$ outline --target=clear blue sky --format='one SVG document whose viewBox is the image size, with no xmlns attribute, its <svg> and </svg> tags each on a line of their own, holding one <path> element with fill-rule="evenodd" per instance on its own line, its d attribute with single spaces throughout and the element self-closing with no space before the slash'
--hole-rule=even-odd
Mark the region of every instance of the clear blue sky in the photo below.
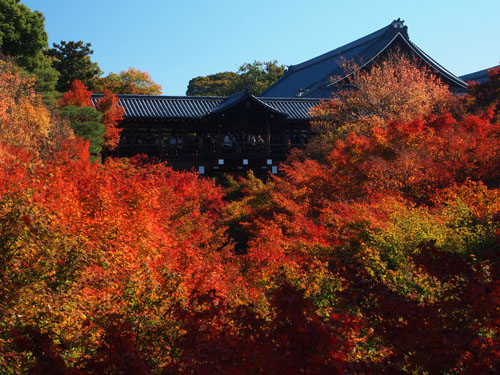
<svg viewBox="0 0 500 375">
<path fill-rule="evenodd" d="M 46 17 L 45 23 L 50 43 L 70 40 L 90 42 L 94 51 L 93 58 L 105 73 L 118 72 L 132 67 L 149 72 L 154 81 L 162 85 L 164 95 L 184 95 L 189 81 L 193 77 L 224 71 L 234 71 L 245 62 L 277 60 L 280 64 L 293 65 L 333 49 L 379 29 L 400 17 L 408 27 L 411 40 L 446 68 L 458 76 L 497 65 L 500 60 L 500 0 L 456 0 L 382 1 L 364 0 L 352 1 L 326 0 L 120 0 L 21 0 L 32 10 L 40 10 Z"/>
</svg>

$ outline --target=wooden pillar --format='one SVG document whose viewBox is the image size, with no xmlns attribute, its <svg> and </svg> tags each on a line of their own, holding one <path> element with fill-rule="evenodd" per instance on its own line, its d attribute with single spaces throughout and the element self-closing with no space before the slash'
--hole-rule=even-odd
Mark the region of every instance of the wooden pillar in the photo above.
<svg viewBox="0 0 500 375">
<path fill-rule="evenodd" d="M 266 136 L 265 140 L 266 144 L 266 152 L 269 156 L 271 153 L 271 137 L 270 124 L 270 120 L 268 117 L 266 120 Z"/>
<path fill-rule="evenodd" d="M 163 140 L 162 131 L 162 125 L 160 121 L 157 121 L 157 132 L 156 137 L 157 151 L 158 155 L 157 155 L 160 160 L 162 160 L 163 156 L 163 149 L 162 138 Z"/>
<path fill-rule="evenodd" d="M 280 121 L 281 137 L 280 153 L 284 154 L 288 152 L 289 148 L 288 146 L 287 133 L 287 123 L 282 120 Z"/>
<path fill-rule="evenodd" d="M 225 122 L 224 119 L 224 114 L 222 114 L 222 116 L 220 120 L 218 129 L 217 142 L 216 147 L 217 147 L 216 151 L 217 155 L 219 155 L 220 156 L 222 148 L 223 137 L 222 130 L 222 123 Z"/>
</svg>

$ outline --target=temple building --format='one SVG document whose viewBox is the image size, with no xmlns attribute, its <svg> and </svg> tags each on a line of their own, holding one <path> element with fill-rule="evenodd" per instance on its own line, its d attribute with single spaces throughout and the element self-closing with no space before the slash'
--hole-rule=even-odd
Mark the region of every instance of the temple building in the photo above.
<svg viewBox="0 0 500 375">
<path fill-rule="evenodd" d="M 433 72 L 454 91 L 461 92 L 466 90 L 466 82 L 448 71 L 424 52 L 410 40 L 407 27 L 399 18 L 387 26 L 362 38 L 326 53 L 297 65 L 292 65 L 281 79 L 261 94 L 265 97 L 289 97 L 328 98 L 334 92 L 340 89 L 342 85 L 348 81 L 350 75 L 345 69 L 343 62 L 348 61 L 359 69 L 367 68 L 370 64 L 392 52 L 402 52 L 419 60 Z"/>
<path fill-rule="evenodd" d="M 280 80 L 256 97 L 246 90 L 228 97 L 145 96 L 119 95 L 119 103 L 126 111 L 121 125 L 123 129 L 120 145 L 113 155 L 118 156 L 131 156 L 141 153 L 166 161 L 176 169 L 194 170 L 211 175 L 222 172 L 241 173 L 251 168 L 258 173 L 276 173 L 278 164 L 283 161 L 291 148 L 304 146 L 311 135 L 309 110 L 341 89 L 349 79 L 349 73 L 345 71 L 343 61 L 351 61 L 360 69 L 366 69 L 374 62 L 393 52 L 402 52 L 417 59 L 432 71 L 455 92 L 465 92 L 467 76 L 461 78 L 448 71 L 424 52 L 410 40 L 407 27 L 399 18 L 385 27 L 353 42 L 299 64 L 290 66 Z"/>
<path fill-rule="evenodd" d="M 113 156 L 129 156 L 141 153 L 161 160 L 165 160 L 176 169 L 196 170 L 203 174 L 214 174 L 227 171 L 237 173 L 252 169 L 258 174 L 269 171 L 276 173 L 278 164 L 285 159 L 287 153 L 293 147 L 303 147 L 310 135 L 309 114 L 310 109 L 319 103 L 319 99 L 285 98 L 266 98 L 256 97 L 246 90 L 229 97 L 186 97 L 118 95 L 120 104 L 125 110 L 120 143 Z M 99 96 L 92 96 L 95 101 Z"/>
</svg>

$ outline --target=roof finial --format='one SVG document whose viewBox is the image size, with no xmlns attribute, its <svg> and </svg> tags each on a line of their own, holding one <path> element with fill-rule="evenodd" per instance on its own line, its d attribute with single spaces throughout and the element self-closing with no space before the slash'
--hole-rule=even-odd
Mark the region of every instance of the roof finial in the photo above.
<svg viewBox="0 0 500 375">
<path fill-rule="evenodd" d="M 391 24 L 392 27 L 396 29 L 402 29 L 404 26 L 404 20 L 401 20 L 399 17 L 398 19 L 393 21 Z"/>
</svg>

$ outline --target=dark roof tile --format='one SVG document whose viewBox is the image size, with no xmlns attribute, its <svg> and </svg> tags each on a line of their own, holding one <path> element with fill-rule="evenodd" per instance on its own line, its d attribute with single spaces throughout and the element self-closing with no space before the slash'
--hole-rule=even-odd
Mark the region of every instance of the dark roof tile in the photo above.
<svg viewBox="0 0 500 375">
<path fill-rule="evenodd" d="M 289 119 L 296 120 L 303 120 L 311 118 L 309 114 L 311 108 L 318 105 L 321 101 L 319 99 L 301 98 L 267 98 L 259 97 L 260 100 L 267 105 L 277 110 L 282 113 L 287 115 Z"/>
<path fill-rule="evenodd" d="M 319 99 L 299 98 L 268 98 L 256 97 L 250 94 L 246 90 L 229 97 L 188 97 L 166 96 L 128 95 L 117 95 L 119 101 L 117 103 L 125 109 L 124 116 L 130 118 L 201 118 L 210 114 L 222 112 L 235 105 L 245 98 L 250 98 L 265 108 L 269 108 L 269 111 L 281 114 L 292 120 L 304 120 L 309 118 L 309 110 L 314 106 L 319 104 Z M 94 105 L 102 95 L 93 95 L 91 99 Z"/>
<path fill-rule="evenodd" d="M 200 118 L 209 113 L 214 108 L 221 104 L 227 98 L 223 97 L 190 97 L 168 96 L 127 95 L 117 95 L 119 99 L 118 105 L 122 106 L 125 111 L 125 117 L 138 118 Z M 91 100 L 95 103 L 102 95 L 93 95 Z"/>
<path fill-rule="evenodd" d="M 483 83 L 489 81 L 488 70 L 492 68 L 488 68 L 461 76 L 460 78 L 465 81 L 472 81 L 480 83 Z M 499 66 L 494 66 L 496 67 L 491 67 L 494 68 Z"/>
</svg>

